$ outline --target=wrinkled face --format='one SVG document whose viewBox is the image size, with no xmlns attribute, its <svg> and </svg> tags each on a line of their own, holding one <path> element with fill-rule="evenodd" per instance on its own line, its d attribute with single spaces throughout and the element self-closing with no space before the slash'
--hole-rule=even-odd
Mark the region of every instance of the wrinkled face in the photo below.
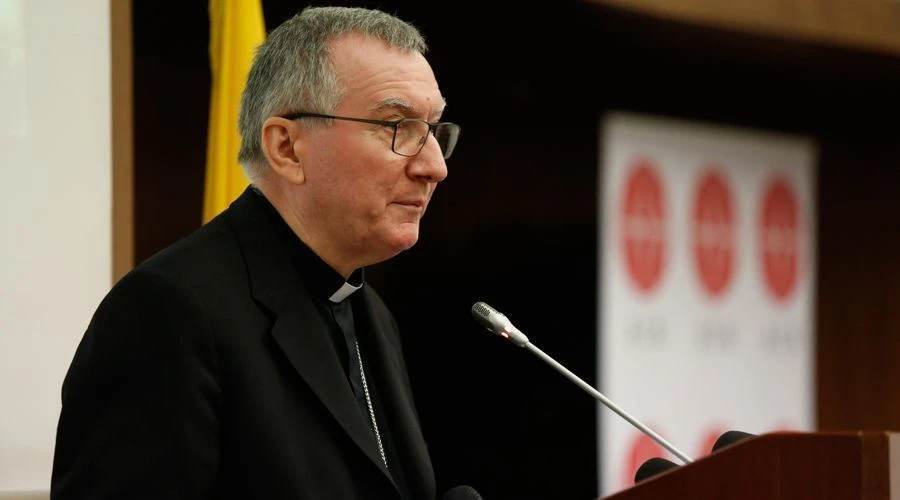
<svg viewBox="0 0 900 500">
<path fill-rule="evenodd" d="M 334 119 L 329 127 L 303 127 L 304 147 L 298 152 L 306 179 L 302 191 L 308 219 L 303 222 L 314 231 L 329 253 L 339 261 L 357 267 L 383 261 L 414 245 L 418 238 L 420 221 L 437 184 L 447 176 L 446 164 L 436 140 L 430 135 L 422 151 L 416 156 L 406 157 L 395 154 L 390 148 L 394 130 L 390 127 Z M 351 36 L 333 41 L 329 47 L 336 74 L 347 92 L 333 115 L 381 120 L 414 118 L 436 122 L 443 111 L 443 99 L 430 66 L 421 54 L 402 52 L 374 39 Z"/>
</svg>

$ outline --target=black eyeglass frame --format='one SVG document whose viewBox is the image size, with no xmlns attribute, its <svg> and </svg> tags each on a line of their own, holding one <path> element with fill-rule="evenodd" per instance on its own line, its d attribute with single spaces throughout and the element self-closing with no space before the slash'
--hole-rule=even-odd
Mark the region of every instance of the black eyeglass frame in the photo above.
<svg viewBox="0 0 900 500">
<path fill-rule="evenodd" d="M 451 126 L 456 129 L 456 136 L 458 137 L 460 129 L 459 125 L 451 122 L 439 122 L 433 123 L 418 119 L 408 118 L 404 118 L 396 120 L 381 120 L 369 119 L 304 112 L 297 112 L 284 115 L 280 117 L 290 120 L 294 120 L 307 117 L 315 118 L 334 119 L 386 126 L 393 128 L 393 134 L 391 148 L 392 152 L 401 156 L 408 157 L 412 157 L 418 155 L 424 147 L 426 141 L 420 141 L 419 149 L 413 154 L 404 154 L 396 151 L 395 146 L 397 131 L 401 123 L 408 121 L 422 122 L 428 124 L 428 133 L 434 136 L 439 126 Z M 442 151 L 443 156 L 445 160 L 449 158 L 455 148 L 455 139 L 449 148 L 449 153 Z"/>
</svg>

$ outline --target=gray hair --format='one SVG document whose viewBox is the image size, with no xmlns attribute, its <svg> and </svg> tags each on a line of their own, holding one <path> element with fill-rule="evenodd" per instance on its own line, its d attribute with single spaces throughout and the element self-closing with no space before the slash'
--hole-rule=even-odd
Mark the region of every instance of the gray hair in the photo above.
<svg viewBox="0 0 900 500">
<path fill-rule="evenodd" d="M 241 139 L 241 146 L 238 159 L 251 182 L 258 180 L 266 170 L 267 163 L 261 146 L 261 130 L 266 119 L 284 113 L 300 111 L 332 114 L 342 99 L 345 89 L 335 73 L 328 51 L 327 43 L 345 35 L 356 34 L 379 39 L 393 47 L 425 54 L 427 46 L 422 36 L 414 26 L 393 16 L 377 10 L 339 7 L 308 7 L 272 31 L 256 52 L 242 97 L 238 122 Z"/>
</svg>

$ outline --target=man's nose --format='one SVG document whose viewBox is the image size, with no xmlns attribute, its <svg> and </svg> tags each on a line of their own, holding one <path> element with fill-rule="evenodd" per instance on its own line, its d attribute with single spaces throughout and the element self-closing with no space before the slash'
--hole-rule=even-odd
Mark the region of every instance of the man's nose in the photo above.
<svg viewBox="0 0 900 500">
<path fill-rule="evenodd" d="M 425 145 L 418 155 L 412 158 L 408 170 L 410 176 L 424 179 L 429 182 L 439 182 L 445 179 L 448 174 L 446 163 L 439 145 L 433 135 L 429 135 Z"/>
</svg>

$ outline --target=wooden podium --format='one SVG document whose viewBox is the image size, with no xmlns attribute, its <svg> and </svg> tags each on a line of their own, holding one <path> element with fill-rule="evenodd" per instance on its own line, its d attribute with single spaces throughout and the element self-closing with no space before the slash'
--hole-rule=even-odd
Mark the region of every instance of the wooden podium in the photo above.
<svg viewBox="0 0 900 500">
<path fill-rule="evenodd" d="M 900 500 L 900 434 L 883 432 L 860 432 L 856 433 L 773 433 L 741 441 L 685 466 L 672 469 L 643 481 L 628 489 L 604 498 L 608 500 L 679 499 L 729 499 L 776 500 L 781 499 Z"/>
</svg>

